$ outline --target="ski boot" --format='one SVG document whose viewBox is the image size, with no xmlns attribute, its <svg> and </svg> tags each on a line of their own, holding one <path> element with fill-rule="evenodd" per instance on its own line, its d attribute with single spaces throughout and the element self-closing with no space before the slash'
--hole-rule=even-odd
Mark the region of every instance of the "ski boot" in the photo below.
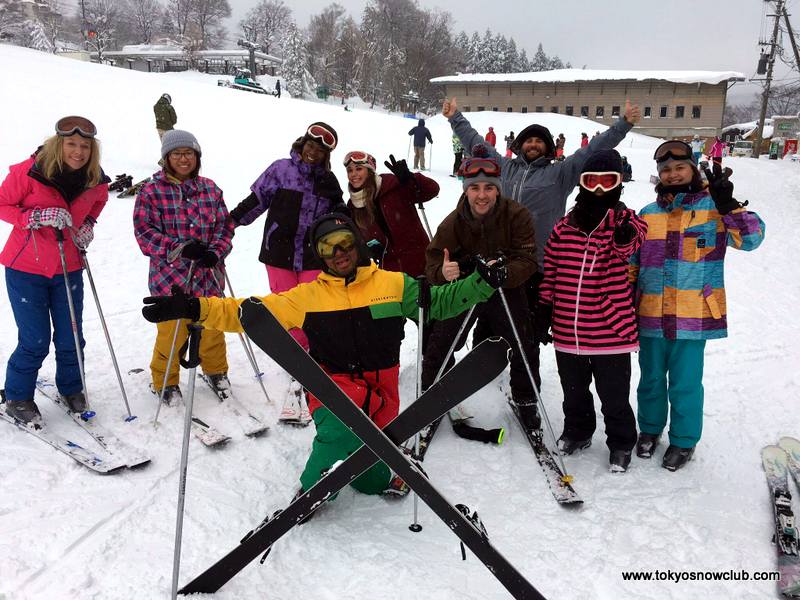
<svg viewBox="0 0 800 600">
<path fill-rule="evenodd" d="M 6 413 L 17 421 L 26 426 L 36 428 L 41 427 L 42 423 L 41 414 L 36 403 L 32 400 L 24 400 L 22 401 L 6 401 Z"/>
<path fill-rule="evenodd" d="M 586 449 L 590 447 L 592 443 L 591 437 L 583 440 L 575 440 L 562 435 L 557 442 L 558 449 L 561 455 L 572 455 L 574 452 Z"/>
<path fill-rule="evenodd" d="M 231 385 L 226 373 L 220 373 L 216 374 L 209 374 L 204 376 L 209 385 L 217 396 L 223 401 L 232 396 L 232 390 Z"/>
<path fill-rule="evenodd" d="M 630 464 L 632 454 L 631 450 L 612 450 L 609 455 L 610 471 L 612 473 L 623 473 L 627 471 Z"/>
<path fill-rule="evenodd" d="M 182 394 L 179 385 L 168 385 L 164 390 L 162 401 L 166 406 L 173 406 L 182 401 Z M 161 390 L 156 390 L 152 383 L 150 386 L 152 393 L 161 398 Z"/>
<path fill-rule="evenodd" d="M 522 424 L 527 430 L 533 432 L 541 429 L 541 420 L 536 402 L 534 400 L 526 399 L 513 399 L 517 407 Z"/>
<path fill-rule="evenodd" d="M 82 413 L 87 410 L 87 405 L 84 393 L 82 392 L 77 392 L 77 393 L 66 395 L 62 395 L 62 398 L 71 412 L 78 413 Z"/>
<path fill-rule="evenodd" d="M 694 447 L 690 448 L 681 448 L 673 445 L 669 445 L 662 460 L 662 467 L 673 472 L 678 470 L 684 466 L 691 460 L 694 451 Z"/>
</svg>

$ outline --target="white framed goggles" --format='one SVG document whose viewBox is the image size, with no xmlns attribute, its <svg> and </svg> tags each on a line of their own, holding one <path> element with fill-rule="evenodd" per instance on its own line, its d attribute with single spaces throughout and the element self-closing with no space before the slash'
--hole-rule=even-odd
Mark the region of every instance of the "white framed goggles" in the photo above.
<svg viewBox="0 0 800 600">
<path fill-rule="evenodd" d="M 595 192 L 599 189 L 604 192 L 608 192 L 620 185 L 622 178 L 621 174 L 617 172 L 585 172 L 580 175 L 579 182 L 581 186 L 591 192 Z"/>
</svg>

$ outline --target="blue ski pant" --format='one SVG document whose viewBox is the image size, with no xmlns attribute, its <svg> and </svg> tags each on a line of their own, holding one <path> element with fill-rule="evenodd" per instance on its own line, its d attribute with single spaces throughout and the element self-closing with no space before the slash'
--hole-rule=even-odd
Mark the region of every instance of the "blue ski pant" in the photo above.
<svg viewBox="0 0 800 600">
<path fill-rule="evenodd" d="M 669 415 L 669 444 L 682 448 L 693 448 L 700 439 L 702 431 L 704 393 L 702 382 L 703 373 L 705 340 L 671 340 L 660 338 L 640 337 L 639 361 L 641 374 L 637 390 L 638 404 L 637 418 L 640 432 L 659 435 L 666 426 Z"/>
<path fill-rule="evenodd" d="M 18 331 L 18 343 L 7 364 L 5 387 L 5 393 L 8 401 L 33 400 L 39 369 L 49 352 L 52 320 L 52 340 L 55 347 L 57 389 L 64 396 L 82 391 L 81 379 L 63 274 L 49 278 L 44 276 L 6 268 L 5 273 L 7 292 Z M 77 327 L 81 348 L 85 345 L 82 333 L 83 287 L 82 269 L 69 273 L 68 279 L 76 314 Z"/>
</svg>

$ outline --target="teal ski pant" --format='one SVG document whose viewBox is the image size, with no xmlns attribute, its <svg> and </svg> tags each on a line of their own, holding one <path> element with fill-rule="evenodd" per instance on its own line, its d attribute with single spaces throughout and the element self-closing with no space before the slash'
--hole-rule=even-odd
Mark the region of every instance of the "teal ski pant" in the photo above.
<svg viewBox="0 0 800 600">
<path fill-rule="evenodd" d="M 637 390 L 638 404 L 637 416 L 639 431 L 659 436 L 666 426 L 669 413 L 669 444 L 682 448 L 693 448 L 701 438 L 702 427 L 704 392 L 702 384 L 705 340 L 671 340 L 660 338 L 640 337 L 639 361 L 641 374 Z"/>
<path fill-rule="evenodd" d="M 316 435 L 312 444 L 312 450 L 300 479 L 304 491 L 308 490 L 322 477 L 323 473 L 336 463 L 345 459 L 363 445 L 360 439 L 346 427 L 326 408 L 321 406 L 314 410 L 313 417 L 316 427 Z M 382 462 L 378 462 L 351 483 L 352 487 L 365 494 L 379 494 L 387 488 L 391 480 L 391 470 Z"/>
</svg>

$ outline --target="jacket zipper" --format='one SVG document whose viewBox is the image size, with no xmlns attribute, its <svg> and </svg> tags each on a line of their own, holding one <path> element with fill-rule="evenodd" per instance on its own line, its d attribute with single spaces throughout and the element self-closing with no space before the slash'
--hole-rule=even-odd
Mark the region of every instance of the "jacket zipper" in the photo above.
<svg viewBox="0 0 800 600">
<path fill-rule="evenodd" d="M 596 227 L 588 235 L 578 228 L 573 228 L 586 236 L 587 239 L 582 261 L 581 269 L 576 292 L 576 298 L 573 325 L 573 333 L 574 333 L 577 355 L 581 354 L 580 344 L 578 334 L 578 322 L 579 308 L 581 297 L 583 279 L 589 248 L 589 244 L 591 237 L 607 218 L 608 210 Z M 597 257 L 597 248 L 595 244 L 595 252 L 589 272 L 592 273 Z"/>
</svg>

